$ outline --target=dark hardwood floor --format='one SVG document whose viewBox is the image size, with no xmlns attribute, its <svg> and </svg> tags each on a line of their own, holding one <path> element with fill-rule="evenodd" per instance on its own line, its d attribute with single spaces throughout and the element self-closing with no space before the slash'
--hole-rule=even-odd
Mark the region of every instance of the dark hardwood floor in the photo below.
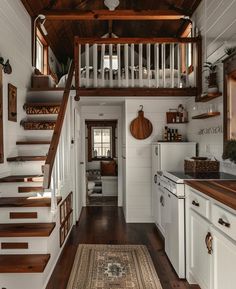
<svg viewBox="0 0 236 289">
<path fill-rule="evenodd" d="M 151 255 L 154 264 L 162 285 L 163 289 L 199 289 L 199 286 L 191 286 L 185 281 L 179 279 L 171 266 L 164 252 L 164 246 L 162 238 L 160 237 L 154 224 L 126 224 L 124 218 L 122 209 L 115 207 L 87 207 L 83 209 L 80 220 L 77 226 L 74 227 L 66 245 L 59 259 L 54 271 L 48 284 L 47 289 L 66 289 L 67 284 L 78 244 L 141 244 L 146 245 Z"/>
</svg>

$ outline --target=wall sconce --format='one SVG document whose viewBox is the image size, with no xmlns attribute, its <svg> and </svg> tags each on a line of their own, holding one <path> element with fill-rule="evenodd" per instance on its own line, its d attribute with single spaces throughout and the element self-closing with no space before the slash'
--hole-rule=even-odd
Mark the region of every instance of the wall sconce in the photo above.
<svg viewBox="0 0 236 289">
<path fill-rule="evenodd" d="M 4 64 L 4 58 L 0 57 L 0 63 L 2 66 L 2 70 L 3 68 L 4 73 L 9 74 L 13 73 L 12 72 L 12 68 L 9 62 L 9 58 Z"/>
<path fill-rule="evenodd" d="M 40 28 L 44 35 L 46 36 L 48 34 L 46 29 L 44 25 L 46 20 L 46 16 L 41 14 L 40 14 L 34 19 L 34 23 L 33 28 L 34 29 L 33 34 L 33 65 L 35 68 L 36 64 L 36 26 L 38 19 L 40 22 Z"/>
</svg>

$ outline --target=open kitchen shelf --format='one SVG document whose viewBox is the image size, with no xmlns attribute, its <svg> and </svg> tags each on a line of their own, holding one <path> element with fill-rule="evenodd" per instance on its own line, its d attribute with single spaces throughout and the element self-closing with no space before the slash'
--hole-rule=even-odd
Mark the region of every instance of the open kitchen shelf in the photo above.
<svg viewBox="0 0 236 289">
<path fill-rule="evenodd" d="M 222 93 L 220 92 L 216 93 L 209 93 L 206 95 L 200 98 L 199 102 L 207 102 L 219 97 L 222 96 Z"/>
<path fill-rule="evenodd" d="M 208 112 L 206 113 L 205 113 L 198 115 L 192 117 L 192 119 L 205 119 L 218 116 L 220 115 L 220 112 Z"/>
</svg>

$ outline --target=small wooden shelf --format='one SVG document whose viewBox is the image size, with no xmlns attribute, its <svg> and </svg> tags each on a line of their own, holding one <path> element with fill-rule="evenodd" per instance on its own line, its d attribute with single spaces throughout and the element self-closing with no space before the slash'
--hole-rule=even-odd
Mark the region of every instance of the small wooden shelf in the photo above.
<svg viewBox="0 0 236 289">
<path fill-rule="evenodd" d="M 199 101 L 200 102 L 207 102 L 219 97 L 223 95 L 222 94 L 221 92 L 217 93 L 210 93 L 206 95 L 205 96 L 200 98 Z"/>
<path fill-rule="evenodd" d="M 209 112 L 207 113 L 206 113 L 198 115 L 192 117 L 192 119 L 205 119 L 218 116 L 220 115 L 220 112 Z"/>
</svg>

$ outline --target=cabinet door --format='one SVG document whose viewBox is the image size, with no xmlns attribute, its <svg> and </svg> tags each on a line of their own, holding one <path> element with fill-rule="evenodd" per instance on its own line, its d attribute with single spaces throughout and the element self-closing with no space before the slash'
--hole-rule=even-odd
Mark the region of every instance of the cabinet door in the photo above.
<svg viewBox="0 0 236 289">
<path fill-rule="evenodd" d="M 213 237 L 213 289 L 232 289 L 236 288 L 236 273 L 235 269 L 236 261 L 236 243 L 215 229 L 213 227 L 212 231 Z"/>
<path fill-rule="evenodd" d="M 196 213 L 191 209 L 189 215 L 190 220 L 189 221 L 190 243 L 188 247 L 190 251 L 190 265 L 189 263 L 191 273 L 193 277 L 202 289 L 210 289 L 210 283 L 211 279 L 210 277 L 210 273 L 211 260 L 212 256 L 209 252 L 206 244 L 206 240 L 210 235 L 210 224 L 203 218 Z"/>
<path fill-rule="evenodd" d="M 160 189 L 159 202 L 159 206 L 160 210 L 158 211 L 160 212 L 158 218 L 159 216 L 159 228 L 165 238 L 165 212 L 166 198 L 165 193 L 161 190 Z"/>
<path fill-rule="evenodd" d="M 153 172 L 152 177 L 152 205 L 151 203 L 152 213 L 153 220 L 156 224 L 156 219 L 157 209 L 158 203 L 156 189 L 157 191 L 157 183 L 158 179 L 157 172 Z"/>
</svg>

